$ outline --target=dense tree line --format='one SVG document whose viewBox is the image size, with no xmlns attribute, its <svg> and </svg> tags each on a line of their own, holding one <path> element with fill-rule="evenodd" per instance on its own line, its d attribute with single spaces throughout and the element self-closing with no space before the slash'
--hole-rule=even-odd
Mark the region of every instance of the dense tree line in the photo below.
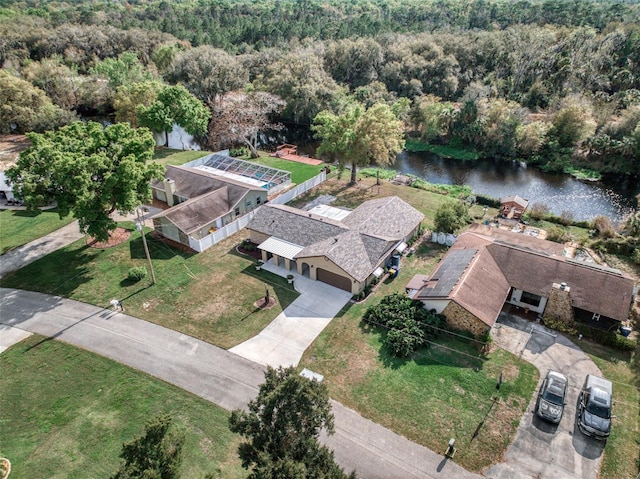
<svg viewBox="0 0 640 479">
<path fill-rule="evenodd" d="M 640 174 L 640 4 L 636 2 L 583 1 L 375 1 L 321 2 L 316 0 L 161 2 L 0 2 L 0 62 L 5 73 L 0 80 L 13 89 L 27 90 L 19 104 L 6 103 L 0 111 L 0 131 L 51 128 L 72 120 L 73 112 L 111 112 L 135 125 L 137 107 L 149 108 L 147 91 L 157 92 L 161 84 L 181 84 L 214 112 L 214 119 L 229 115 L 220 111 L 223 97 L 230 92 L 265 91 L 284 100 L 279 119 L 309 126 L 320 111 L 340 113 L 354 98 L 368 108 L 378 103 L 411 105 L 400 114 L 408 132 L 423 142 L 473 148 L 482 155 L 522 160 L 548 168 Z M 48 105 L 44 116 L 39 105 Z"/>
</svg>

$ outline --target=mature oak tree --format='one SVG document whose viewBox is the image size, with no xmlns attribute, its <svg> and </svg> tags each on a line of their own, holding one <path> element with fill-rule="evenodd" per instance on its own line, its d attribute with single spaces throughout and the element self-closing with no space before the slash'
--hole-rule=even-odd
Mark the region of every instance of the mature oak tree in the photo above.
<svg viewBox="0 0 640 479">
<path fill-rule="evenodd" d="M 183 86 L 165 86 L 157 95 L 157 99 L 150 106 L 140 105 L 137 110 L 139 124 L 158 132 L 165 131 L 165 146 L 168 146 L 168 134 L 172 129 L 174 123 L 179 125 L 192 135 L 202 135 L 206 133 L 210 117 L 210 113 L 204 105 Z"/>
<path fill-rule="evenodd" d="M 404 148 L 403 129 L 403 124 L 394 114 L 391 107 L 386 104 L 378 103 L 367 109 L 361 104 L 355 102 L 347 105 L 343 112 L 337 115 L 328 111 L 320 112 L 314 120 L 312 127 L 317 137 L 322 139 L 321 144 L 317 151 L 319 155 L 328 154 L 335 155 L 343 168 L 347 164 L 351 164 L 351 185 L 356 183 L 356 168 L 367 166 L 372 162 L 384 166 L 394 163 L 396 155 Z"/>
<path fill-rule="evenodd" d="M 61 218 L 71 213 L 78 219 L 80 230 L 103 242 L 118 225 L 109 215 L 117 210 L 127 214 L 151 197 L 150 179 L 162 177 L 164 166 L 146 162 L 152 159 L 155 142 L 150 131 L 146 129 L 133 130 L 128 124 L 120 123 L 106 127 L 94 122 L 76 122 L 56 131 L 48 131 L 43 134 L 27 133 L 32 145 L 20 155 L 16 165 L 7 171 L 7 175 L 14 188 L 14 193 L 26 203 L 28 207 L 34 209 L 53 200 L 57 203 Z"/>
<path fill-rule="evenodd" d="M 257 158 L 258 137 L 259 133 L 271 130 L 280 130 L 282 126 L 272 120 L 272 116 L 281 111 L 285 103 L 279 96 L 268 93 L 258 91 L 254 92 L 232 92 L 227 94 L 219 101 L 210 103 L 212 118 L 209 128 L 209 143 L 215 150 L 242 144 L 250 149 L 252 158 Z"/>
<path fill-rule="evenodd" d="M 249 441 L 239 445 L 239 455 L 245 468 L 252 468 L 250 479 L 308 478 L 345 479 L 346 475 L 334 461 L 333 452 L 319 443 L 318 438 L 322 428 L 332 435 L 334 428 L 334 422 L 326 386 L 317 381 L 307 379 L 298 375 L 294 367 L 274 369 L 268 366 L 265 376 L 265 383 L 261 386 L 257 397 L 248 403 L 248 411 L 236 410 L 232 412 L 229 423 L 231 431 L 241 434 Z"/>
</svg>

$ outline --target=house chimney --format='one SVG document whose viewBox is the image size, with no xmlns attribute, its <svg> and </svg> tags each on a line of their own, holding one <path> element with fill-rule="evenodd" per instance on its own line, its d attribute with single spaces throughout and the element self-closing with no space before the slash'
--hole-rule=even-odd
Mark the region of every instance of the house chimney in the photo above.
<svg viewBox="0 0 640 479">
<path fill-rule="evenodd" d="M 173 179 L 166 179 L 164 181 L 163 180 L 166 197 L 167 205 L 171 208 L 174 204 L 175 182 Z"/>
<path fill-rule="evenodd" d="M 564 321 L 569 327 L 574 327 L 575 321 L 570 291 L 572 289 L 564 282 L 560 283 L 553 283 L 544 312 L 544 318 L 547 318 Z"/>
</svg>

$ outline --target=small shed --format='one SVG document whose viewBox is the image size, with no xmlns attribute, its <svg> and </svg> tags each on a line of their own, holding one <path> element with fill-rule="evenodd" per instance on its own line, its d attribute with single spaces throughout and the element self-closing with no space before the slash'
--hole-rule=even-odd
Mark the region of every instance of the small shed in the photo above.
<svg viewBox="0 0 640 479">
<path fill-rule="evenodd" d="M 500 215 L 505 218 L 519 220 L 525 212 L 529 204 L 529 200 L 521 197 L 517 195 L 513 196 L 508 196 L 502 199 L 500 209 Z"/>
</svg>

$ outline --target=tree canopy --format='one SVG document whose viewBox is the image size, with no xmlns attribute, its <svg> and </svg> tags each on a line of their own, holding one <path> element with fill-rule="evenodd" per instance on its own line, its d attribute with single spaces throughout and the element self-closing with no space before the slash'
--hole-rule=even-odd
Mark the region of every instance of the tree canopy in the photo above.
<svg viewBox="0 0 640 479">
<path fill-rule="evenodd" d="M 247 411 L 237 410 L 233 411 L 229 422 L 231 431 L 241 434 L 248 442 L 243 442 L 239 447 L 239 455 L 245 468 L 251 468 L 250 479 L 279 479 L 283 477 L 301 479 L 321 478 L 332 479 L 343 479 L 347 477 L 342 470 L 335 464 L 332 451 L 319 443 L 318 439 L 322 428 L 331 435 L 335 429 L 327 389 L 323 384 L 300 376 L 293 367 L 276 369 L 269 367 L 265 373 L 265 383 L 261 386 L 257 397 L 249 403 Z"/>
<path fill-rule="evenodd" d="M 321 142 L 317 151 L 319 155 L 331 154 L 336 156 L 341 166 L 351 165 L 351 184 L 355 184 L 357 167 L 364 167 L 373 162 L 381 166 L 385 166 L 394 163 L 396 155 L 404 148 L 404 126 L 397 118 L 388 104 L 376 103 L 368 109 L 356 102 L 348 104 L 342 113 L 336 114 L 329 111 L 323 111 L 316 116 L 312 128 Z"/>
<path fill-rule="evenodd" d="M 42 134 L 32 133 L 27 134 L 32 146 L 21 153 L 16 165 L 7 170 L 7 175 L 13 186 L 15 195 L 23 200 L 29 208 L 34 209 L 51 201 L 56 201 L 61 218 L 71 213 L 78 219 L 80 230 L 101 241 L 106 240 L 117 225 L 109 215 L 117 210 L 128 214 L 138 206 L 151 198 L 150 180 L 154 178 L 161 178 L 164 169 L 160 164 L 146 162 L 152 159 L 155 142 L 150 131 L 144 128 L 135 130 L 123 122 L 106 127 L 94 122 L 75 122 L 56 131 L 49 131 Z"/>
<path fill-rule="evenodd" d="M 462 201 L 449 201 L 440 205 L 437 210 L 434 219 L 434 230 L 438 232 L 449 233 L 454 233 L 467 224 L 467 219 L 468 213 L 467 208 Z"/>
<path fill-rule="evenodd" d="M 139 124 L 158 132 L 165 132 L 165 146 L 168 146 L 168 134 L 173 128 L 174 123 L 179 125 L 192 135 L 202 135 L 206 133 L 210 115 L 209 110 L 194 96 L 184 87 L 180 85 L 166 86 L 158 92 L 156 100 L 148 106 L 140 104 L 137 109 L 138 120 Z"/>
<path fill-rule="evenodd" d="M 210 102 L 212 117 L 209 127 L 209 145 L 216 149 L 220 149 L 242 145 L 249 147 L 252 158 L 258 158 L 259 133 L 281 129 L 282 125 L 272 120 L 277 113 L 281 111 L 285 104 L 283 100 L 277 96 L 269 93 L 257 91 L 249 92 L 232 92 L 225 95 L 218 101 Z"/>
<path fill-rule="evenodd" d="M 112 479 L 175 479 L 179 478 L 178 471 L 181 461 L 181 454 L 185 439 L 184 433 L 175 430 L 172 426 L 172 418 L 168 415 L 162 415 L 152 419 L 146 424 L 144 435 L 138 438 L 124 443 L 120 456 L 124 461 Z"/>
</svg>

